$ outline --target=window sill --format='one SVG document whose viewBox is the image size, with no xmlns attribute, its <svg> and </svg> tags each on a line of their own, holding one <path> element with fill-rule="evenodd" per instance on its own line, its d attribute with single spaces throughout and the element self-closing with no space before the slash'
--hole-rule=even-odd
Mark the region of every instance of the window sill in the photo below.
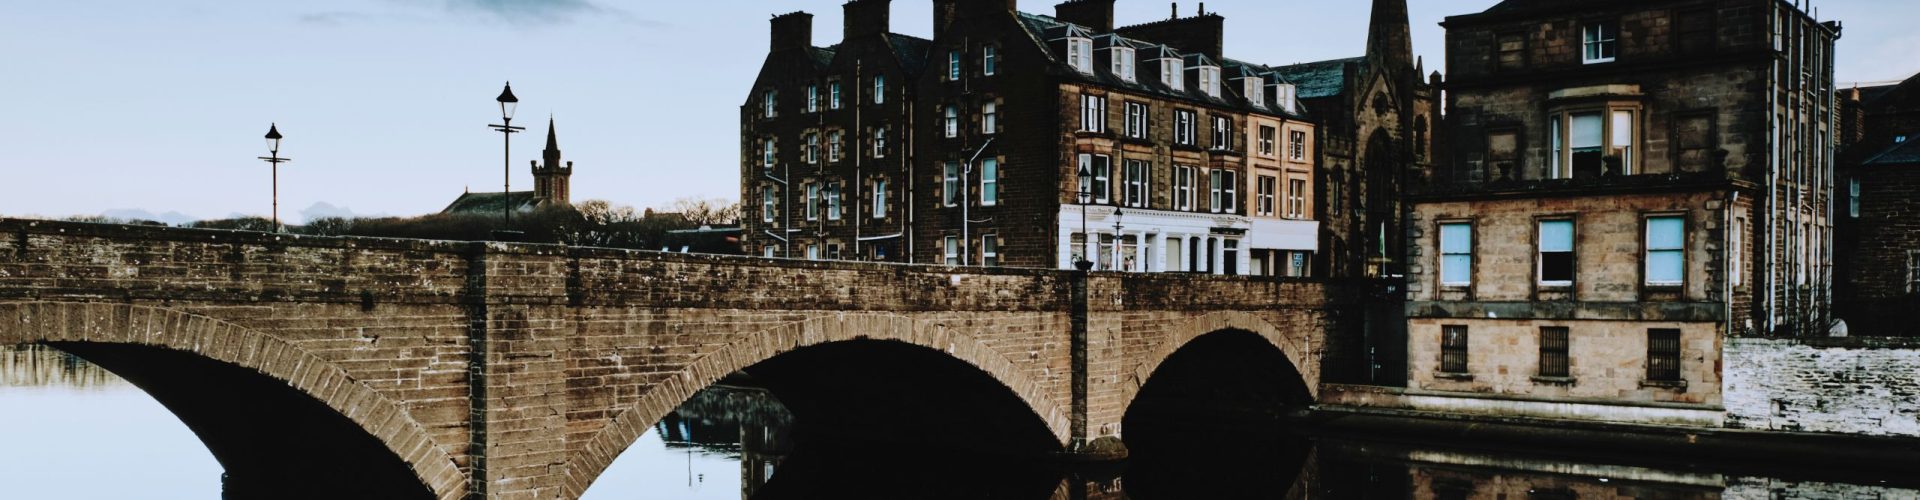
<svg viewBox="0 0 1920 500">
<path fill-rule="evenodd" d="M 1434 378 L 1441 380 L 1464 381 L 1470 381 L 1474 380 L 1474 376 L 1469 373 L 1441 372 L 1434 372 Z"/>
<path fill-rule="evenodd" d="M 1556 281 L 1554 282 L 1541 282 L 1537 283 L 1539 291 L 1560 292 L 1570 291 L 1574 288 L 1571 281 L 1564 282 Z"/>
<path fill-rule="evenodd" d="M 1537 384 L 1548 385 L 1570 386 L 1575 385 L 1577 379 L 1570 377 L 1560 377 L 1538 376 L 1534 376 L 1530 379 Z"/>
<path fill-rule="evenodd" d="M 1643 388 L 1658 388 L 1671 389 L 1681 391 L 1685 391 L 1689 384 L 1684 380 L 1674 380 L 1670 381 L 1660 380 L 1642 380 L 1638 385 Z"/>
</svg>

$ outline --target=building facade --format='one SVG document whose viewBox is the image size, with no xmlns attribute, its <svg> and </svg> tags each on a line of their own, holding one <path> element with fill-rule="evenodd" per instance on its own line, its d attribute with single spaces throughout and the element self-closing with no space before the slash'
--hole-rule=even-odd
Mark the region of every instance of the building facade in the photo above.
<svg viewBox="0 0 1920 500">
<path fill-rule="evenodd" d="M 1014 1 L 936 1 L 931 42 L 885 32 L 889 0 L 857 0 L 847 3 L 848 34 L 839 45 L 822 49 L 805 42 L 810 17 L 800 12 L 775 18 L 773 50 L 743 111 L 743 181 L 749 253 L 797 258 L 886 260 L 957 265 L 1069 268 L 1084 258 L 1097 270 L 1309 276 L 1319 244 L 1315 184 L 1317 128 L 1297 101 L 1294 86 L 1265 66 L 1228 59 L 1223 55 L 1223 17 L 1210 13 L 1115 29 L 1112 0 L 1076 0 L 1057 5 L 1054 17 L 1020 12 Z M 850 98 L 858 104 L 846 109 L 832 103 Z M 883 103 L 873 102 L 874 92 L 884 88 Z"/>
<path fill-rule="evenodd" d="M 1906 316 L 1920 306 L 1920 223 L 1913 216 L 1920 208 L 1920 134 L 1920 74 L 1900 83 L 1846 89 L 1839 92 L 1841 154 L 1838 194 L 1836 285 L 1835 315 L 1846 322 L 1851 335 L 1920 336 L 1920 330 Z"/>
<path fill-rule="evenodd" d="M 1832 55 L 1839 25 L 1819 22 L 1782 0 L 1665 0 L 1648 2 L 1507 0 L 1484 12 L 1448 18 L 1448 155 L 1427 185 L 1410 195 L 1408 339 L 1410 390 L 1437 397 L 1461 408 L 1594 419 L 1717 423 L 1721 417 L 1721 349 L 1729 335 L 1825 335 L 1830 284 L 1833 100 Z"/>
</svg>

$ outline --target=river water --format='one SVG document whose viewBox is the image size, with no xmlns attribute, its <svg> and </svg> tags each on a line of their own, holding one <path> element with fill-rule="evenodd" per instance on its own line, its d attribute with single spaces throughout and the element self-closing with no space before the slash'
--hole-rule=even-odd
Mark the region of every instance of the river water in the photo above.
<svg viewBox="0 0 1920 500">
<path fill-rule="evenodd" d="M 584 496 L 588 499 L 718 500 L 839 498 L 976 499 L 1036 500 L 1242 498 L 1523 499 L 1627 498 L 1670 499 L 1859 499 L 1920 500 L 1920 490 L 1909 489 L 1920 475 L 1920 463 L 1908 477 L 1851 477 L 1843 481 L 1717 472 L 1701 467 L 1652 467 L 1625 463 L 1422 445 L 1346 441 L 1308 435 L 1213 433 L 1203 426 L 1157 445 L 1137 445 L 1127 467 L 1064 470 L 1057 465 L 959 453 L 860 444 L 860 440 L 796 436 L 793 416 L 764 389 L 715 385 L 690 400 L 621 455 Z M 0 499 L 220 499 L 222 468 L 183 424 L 144 392 L 110 373 L 47 347 L 0 348 Z"/>
</svg>

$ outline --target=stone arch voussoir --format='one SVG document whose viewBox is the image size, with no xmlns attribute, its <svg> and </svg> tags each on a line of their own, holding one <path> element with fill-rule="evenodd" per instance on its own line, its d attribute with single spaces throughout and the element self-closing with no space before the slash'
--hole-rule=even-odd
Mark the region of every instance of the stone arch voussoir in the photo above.
<svg viewBox="0 0 1920 500">
<path fill-rule="evenodd" d="M 1288 331 L 1255 314 L 1238 311 L 1218 311 L 1204 314 L 1175 324 L 1147 354 L 1138 361 L 1130 375 L 1129 383 L 1124 386 L 1125 394 L 1124 400 L 1130 402 L 1147 381 L 1169 357 L 1195 339 L 1213 333 L 1235 330 L 1250 332 L 1261 337 L 1280 350 L 1301 376 L 1309 395 L 1318 398 L 1318 366 L 1313 355 L 1313 338 L 1302 331 L 1290 336 Z"/>
<path fill-rule="evenodd" d="M 819 314 L 810 318 L 743 335 L 729 345 L 703 355 L 676 374 L 654 386 L 635 403 L 622 409 L 608 424 L 593 435 L 584 446 L 571 453 L 568 462 L 568 498 L 579 498 L 613 461 L 655 423 L 699 391 L 731 373 L 785 353 L 820 344 L 857 340 L 890 340 L 938 350 L 979 369 L 1012 390 L 1042 420 L 1058 441 L 1065 444 L 1069 430 L 1069 414 L 1048 396 L 1044 386 L 1018 370 L 1011 360 L 966 332 L 955 329 L 938 320 L 917 320 L 905 315 L 886 313 L 839 312 Z"/>
<path fill-rule="evenodd" d="M 400 404 L 355 379 L 340 367 L 272 335 L 213 318 L 172 309 L 125 304 L 49 302 L 0 302 L 0 345 L 69 342 L 148 346 L 186 352 L 255 371 L 283 382 L 317 400 L 355 422 L 413 468 L 414 475 L 442 500 L 465 498 L 468 481 L 450 456 Z"/>
</svg>

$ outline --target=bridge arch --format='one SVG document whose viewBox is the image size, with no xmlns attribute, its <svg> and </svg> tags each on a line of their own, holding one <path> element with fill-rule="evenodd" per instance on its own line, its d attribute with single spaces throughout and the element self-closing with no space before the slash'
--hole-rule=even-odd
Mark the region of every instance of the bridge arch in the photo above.
<svg viewBox="0 0 1920 500">
<path fill-rule="evenodd" d="M 1068 440 L 1069 414 L 1048 395 L 1048 387 L 1018 369 L 1013 361 L 961 328 L 941 319 L 914 319 L 902 314 L 840 312 L 828 313 L 741 336 L 728 345 L 700 357 L 673 376 L 657 384 L 633 404 L 627 406 L 569 457 L 568 497 L 579 497 L 642 434 L 694 394 L 729 374 L 788 353 L 815 346 L 854 341 L 891 341 L 939 351 L 976 369 L 1006 387 L 1042 421 L 1060 446 Z"/>
<path fill-rule="evenodd" d="M 1239 311 L 1217 311 L 1207 313 L 1175 324 L 1165 335 L 1162 341 L 1155 345 L 1142 356 L 1129 376 L 1128 383 L 1124 386 L 1125 400 L 1130 402 L 1158 369 L 1177 352 L 1200 337 L 1227 331 L 1243 331 L 1257 335 L 1279 349 L 1298 372 L 1309 394 L 1317 399 L 1319 387 L 1318 363 L 1314 353 L 1313 337 L 1307 331 L 1291 332 L 1257 315 Z"/>
<path fill-rule="evenodd" d="M 342 368 L 276 336 L 211 317 L 173 309 L 125 304 L 50 302 L 0 302 L 0 345 L 41 344 L 94 353 L 109 358 L 120 356 L 165 357 L 180 362 L 217 366 L 232 373 L 260 376 L 289 388 L 347 420 L 407 466 L 421 488 L 443 500 L 465 498 L 468 481 L 453 460 L 404 407 L 350 375 Z M 352 481 L 356 478 L 317 478 L 322 481 Z M 196 427 L 203 441 L 211 438 Z M 306 429 L 285 429 L 291 434 Z M 153 388 L 141 385 L 152 394 Z"/>
</svg>

